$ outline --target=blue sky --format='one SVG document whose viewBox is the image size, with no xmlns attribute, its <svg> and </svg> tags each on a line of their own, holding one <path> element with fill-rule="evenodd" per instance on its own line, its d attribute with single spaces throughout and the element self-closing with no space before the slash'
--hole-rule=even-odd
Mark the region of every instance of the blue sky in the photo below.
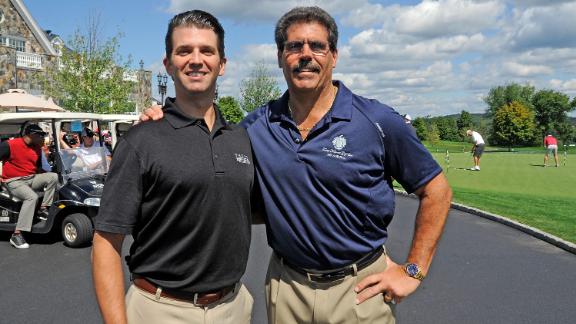
<svg viewBox="0 0 576 324">
<path fill-rule="evenodd" d="M 226 51 L 228 62 L 226 74 L 219 81 L 220 94 L 238 97 L 241 80 L 247 77 L 255 63 L 264 61 L 284 91 L 284 81 L 277 66 L 273 32 L 274 22 L 285 12 L 296 5 L 317 5 L 327 10 L 336 18 L 340 30 L 339 55 L 335 76 L 360 95 L 377 99 L 394 107 L 400 112 L 417 116 L 453 114 L 464 110 L 482 113 L 487 108 L 482 99 L 491 87 L 511 82 L 528 83 L 539 89 L 552 89 L 564 92 L 572 98 L 576 96 L 576 0 L 428 0 L 420 1 L 320 0 L 292 1 L 270 0 L 237 1 L 229 0 L 131 0 L 127 1 L 95 0 L 89 1 L 67 0 L 22 0 L 42 29 L 50 29 L 67 41 L 76 29 L 85 30 L 88 17 L 95 14 L 99 16 L 103 39 L 122 33 L 120 52 L 124 59 L 131 55 L 134 68 L 142 58 L 146 69 L 163 73 L 164 37 L 168 22 L 173 15 L 184 10 L 201 9 L 209 11 L 220 19 L 226 31 Z M 157 94 L 155 82 L 152 93 Z"/>
</svg>

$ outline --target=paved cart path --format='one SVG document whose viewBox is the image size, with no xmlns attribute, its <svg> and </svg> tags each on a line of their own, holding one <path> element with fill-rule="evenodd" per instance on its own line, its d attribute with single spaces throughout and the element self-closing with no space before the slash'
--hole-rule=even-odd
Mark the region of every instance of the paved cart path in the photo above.
<svg viewBox="0 0 576 324">
<path fill-rule="evenodd" d="M 576 269 L 576 256 L 511 228 L 453 209 L 430 274 L 416 294 L 397 306 L 397 316 L 400 323 L 572 323 L 576 315 L 576 283 L 573 279 Z M 61 241 L 35 235 L 31 240 L 31 248 L 27 250 L 16 250 L 9 245 L 9 235 L 3 232 L 0 236 L 0 323 L 78 323 L 85 324 L 101 322 L 92 287 L 90 269 L 90 248 L 70 249 L 63 246 Z M 249 265 L 244 280 L 255 299 L 253 323 L 265 323 L 265 311 L 262 293 L 265 274 L 270 250 L 266 244 L 264 226 L 254 226 Z M 397 211 L 391 227 L 391 237 L 387 245 L 392 258 L 404 260 L 410 244 L 409 233 L 412 229 L 417 203 L 415 199 L 398 196 Z"/>
</svg>

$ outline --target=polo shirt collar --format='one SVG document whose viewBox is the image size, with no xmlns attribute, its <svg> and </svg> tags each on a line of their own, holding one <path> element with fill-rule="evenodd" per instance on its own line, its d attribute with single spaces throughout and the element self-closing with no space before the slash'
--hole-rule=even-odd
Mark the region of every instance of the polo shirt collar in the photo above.
<svg viewBox="0 0 576 324">
<path fill-rule="evenodd" d="M 177 106 L 175 102 L 175 98 L 167 98 L 163 107 L 164 117 L 173 128 L 177 129 L 185 127 L 191 125 L 200 123 L 205 120 L 201 118 L 197 118 L 190 116 L 186 114 Z M 222 127 L 227 128 L 228 124 L 224 118 L 216 104 L 214 106 L 216 116 L 214 125 L 213 129 L 218 129 Z"/>
<path fill-rule="evenodd" d="M 332 108 L 329 113 L 329 118 L 332 119 L 347 120 L 347 121 L 351 120 L 352 112 L 353 93 L 340 81 L 336 80 L 332 83 L 339 88 L 334 102 Z M 288 108 L 289 93 L 288 89 L 280 99 L 271 104 L 270 109 L 270 121 L 292 120 L 290 112 Z"/>
</svg>

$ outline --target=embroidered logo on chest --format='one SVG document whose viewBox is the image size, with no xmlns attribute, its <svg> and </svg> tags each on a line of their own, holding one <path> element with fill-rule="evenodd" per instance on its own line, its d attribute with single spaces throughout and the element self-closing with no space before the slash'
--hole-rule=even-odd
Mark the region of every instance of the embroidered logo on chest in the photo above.
<svg viewBox="0 0 576 324">
<path fill-rule="evenodd" d="M 343 135 L 339 135 L 332 140 L 332 143 L 335 149 L 337 150 L 341 150 L 345 147 L 347 143 L 346 139 Z"/>
<path fill-rule="evenodd" d="M 237 162 L 240 163 L 246 164 L 250 165 L 251 163 L 247 155 L 243 154 L 235 153 L 235 157 Z"/>
<path fill-rule="evenodd" d="M 347 138 L 343 135 L 338 135 L 332 139 L 332 144 L 333 148 L 322 147 L 322 151 L 326 153 L 326 156 L 337 159 L 346 160 L 354 156 L 350 153 L 343 150 L 347 144 Z"/>
</svg>

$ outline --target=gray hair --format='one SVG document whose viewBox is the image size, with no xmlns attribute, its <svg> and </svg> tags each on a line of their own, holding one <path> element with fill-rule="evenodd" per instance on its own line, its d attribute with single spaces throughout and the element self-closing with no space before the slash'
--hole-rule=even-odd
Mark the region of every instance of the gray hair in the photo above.
<svg viewBox="0 0 576 324">
<path fill-rule="evenodd" d="M 287 36 L 287 31 L 290 26 L 296 23 L 305 22 L 305 23 L 316 22 L 324 26 L 328 32 L 328 41 L 330 50 L 334 53 L 337 49 L 338 33 L 338 29 L 334 19 L 324 10 L 316 6 L 310 7 L 298 7 L 294 8 L 282 16 L 278 21 L 275 28 L 275 40 L 278 51 L 283 51 Z"/>
<path fill-rule="evenodd" d="M 224 35 L 225 33 L 223 27 L 215 17 L 209 13 L 201 10 L 191 10 L 176 15 L 170 20 L 165 38 L 165 43 L 166 57 L 169 59 L 173 49 L 172 35 L 175 28 L 181 26 L 196 27 L 202 29 L 211 29 L 216 33 L 218 40 L 217 48 L 221 58 L 225 58 L 224 43 Z"/>
</svg>

